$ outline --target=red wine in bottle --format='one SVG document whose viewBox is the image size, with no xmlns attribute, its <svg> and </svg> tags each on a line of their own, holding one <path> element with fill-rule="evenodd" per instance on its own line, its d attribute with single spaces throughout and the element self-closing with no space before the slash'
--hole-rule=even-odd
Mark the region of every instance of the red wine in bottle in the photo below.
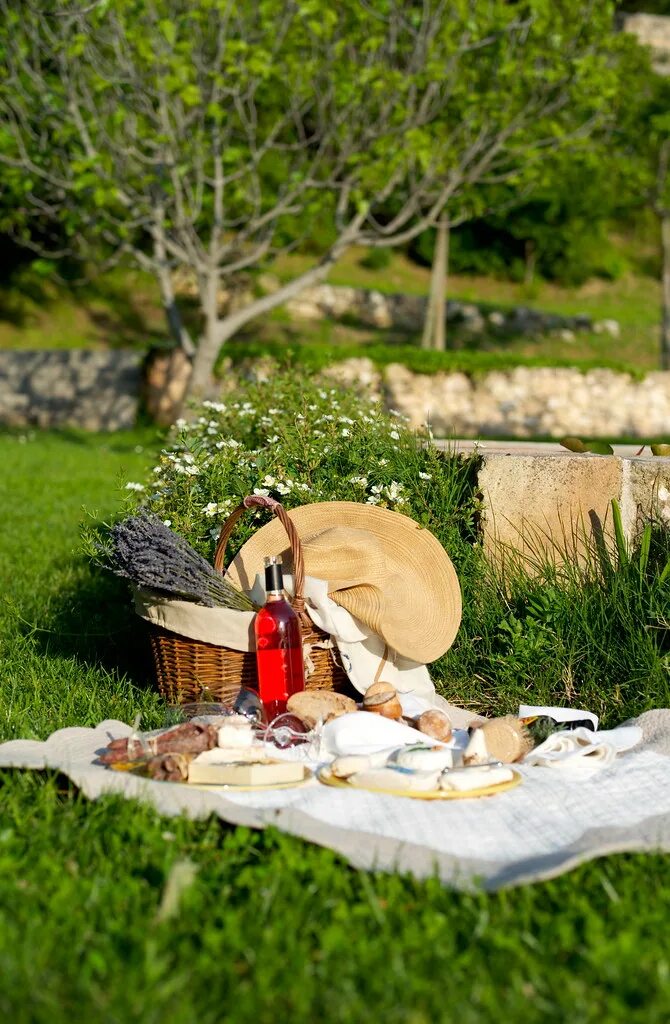
<svg viewBox="0 0 670 1024">
<path fill-rule="evenodd" d="M 283 577 L 281 559 L 273 556 L 265 559 L 265 577 L 266 603 L 257 613 L 254 624 L 255 633 L 259 695 L 268 722 L 286 711 L 286 702 L 291 695 L 305 689 L 302 635 L 299 618 L 287 599 L 283 586 Z"/>
</svg>

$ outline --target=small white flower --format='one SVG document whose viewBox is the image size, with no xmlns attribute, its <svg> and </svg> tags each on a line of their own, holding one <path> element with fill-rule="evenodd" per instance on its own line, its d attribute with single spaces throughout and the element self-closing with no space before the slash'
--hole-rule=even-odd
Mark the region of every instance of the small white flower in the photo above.
<svg viewBox="0 0 670 1024">
<path fill-rule="evenodd" d="M 368 478 L 364 476 L 360 476 L 356 477 L 352 477 L 349 482 L 355 485 L 359 485 L 362 487 L 366 487 L 368 482 Z"/>
<path fill-rule="evenodd" d="M 266 440 L 268 444 L 273 444 L 279 441 L 279 435 L 273 434 L 275 435 L 268 436 Z"/>
<path fill-rule="evenodd" d="M 202 508 L 202 513 L 208 517 L 212 517 L 218 514 L 224 513 L 231 507 L 231 500 L 227 500 L 221 503 L 211 502 Z"/>
<path fill-rule="evenodd" d="M 663 503 L 667 502 L 670 497 L 670 492 L 665 486 L 661 486 L 658 490 L 658 499 Z"/>
<path fill-rule="evenodd" d="M 271 415 L 276 415 L 281 413 L 281 410 L 276 408 L 272 408 L 268 409 L 268 414 Z"/>
<path fill-rule="evenodd" d="M 371 505 L 375 505 L 379 504 L 380 500 L 379 496 L 374 495 L 370 495 L 366 500 L 366 503 Z"/>
<path fill-rule="evenodd" d="M 266 475 L 262 482 L 262 486 L 272 488 L 277 484 L 277 480 L 274 476 Z"/>
<path fill-rule="evenodd" d="M 340 432 L 342 437 L 347 437 L 351 436 L 351 431 L 347 428 L 343 428 L 341 432 Z"/>
<path fill-rule="evenodd" d="M 319 395 L 322 399 L 326 399 L 327 397 L 327 392 L 322 390 L 321 389 L 318 393 Z"/>
<path fill-rule="evenodd" d="M 290 481 L 286 481 L 284 482 L 280 482 L 276 485 L 276 489 L 278 493 L 284 496 L 290 494 L 293 488 Z"/>
<path fill-rule="evenodd" d="M 392 481 L 391 484 L 384 488 L 384 493 L 390 501 L 397 501 L 401 498 L 404 487 L 402 484 L 396 481 Z"/>
<path fill-rule="evenodd" d="M 318 405 L 311 404 L 309 405 L 308 406 L 308 410 L 311 411 L 316 411 L 318 407 L 316 406 Z"/>
<path fill-rule="evenodd" d="M 302 483 L 297 483 L 296 482 L 295 487 L 303 491 L 310 491 L 311 489 L 309 485 Z"/>
<path fill-rule="evenodd" d="M 222 413 L 226 411 L 226 405 L 222 403 L 219 403 L 211 401 L 203 401 L 203 407 L 216 412 Z"/>
<path fill-rule="evenodd" d="M 267 497 L 270 495 L 270 491 L 264 488 L 255 488 L 253 492 L 254 495 Z"/>
<path fill-rule="evenodd" d="M 383 489 L 381 485 L 373 485 L 370 489 L 372 494 L 377 495 L 381 494 L 381 493 Z"/>
<path fill-rule="evenodd" d="M 348 417 L 339 417 L 337 422 L 344 424 L 353 425 L 355 421 Z"/>
<path fill-rule="evenodd" d="M 125 484 L 125 489 L 130 491 L 141 492 L 145 490 L 145 486 L 140 483 L 136 482 L 129 482 Z"/>
<path fill-rule="evenodd" d="M 399 440 L 400 436 L 398 432 L 396 430 L 392 430 L 391 432 L 390 430 L 390 437 L 395 440 Z"/>
<path fill-rule="evenodd" d="M 170 527 L 172 525 L 172 521 L 170 519 L 166 519 L 162 522 L 168 527 Z"/>
<path fill-rule="evenodd" d="M 419 472 L 419 478 L 423 480 L 432 480 L 432 475 L 427 473 L 421 472 Z"/>
<path fill-rule="evenodd" d="M 175 427 L 179 430 L 183 430 L 187 428 L 187 421 L 181 417 L 176 420 Z"/>
<path fill-rule="evenodd" d="M 380 458 L 377 463 L 381 466 L 385 466 L 389 463 L 387 459 Z"/>
</svg>

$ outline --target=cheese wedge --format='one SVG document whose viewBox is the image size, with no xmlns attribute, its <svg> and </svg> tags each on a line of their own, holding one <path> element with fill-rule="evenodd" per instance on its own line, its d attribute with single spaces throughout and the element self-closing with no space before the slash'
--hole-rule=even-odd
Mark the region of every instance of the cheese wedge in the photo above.
<svg viewBox="0 0 670 1024">
<path fill-rule="evenodd" d="M 267 760 L 253 763 L 235 762 L 211 764 L 194 761 L 189 764 L 188 782 L 192 784 L 246 786 L 268 786 L 301 782 L 305 779 L 306 771 L 304 764 L 296 762 Z"/>
</svg>

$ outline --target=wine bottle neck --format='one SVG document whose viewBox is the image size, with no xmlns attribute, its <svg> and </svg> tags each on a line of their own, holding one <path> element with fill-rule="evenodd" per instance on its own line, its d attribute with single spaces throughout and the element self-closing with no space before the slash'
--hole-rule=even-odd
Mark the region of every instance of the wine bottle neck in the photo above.
<svg viewBox="0 0 670 1024">
<path fill-rule="evenodd" d="M 265 570 L 265 589 L 267 595 L 274 594 L 282 595 L 283 591 L 283 575 L 281 562 L 273 561 L 266 563 Z"/>
</svg>

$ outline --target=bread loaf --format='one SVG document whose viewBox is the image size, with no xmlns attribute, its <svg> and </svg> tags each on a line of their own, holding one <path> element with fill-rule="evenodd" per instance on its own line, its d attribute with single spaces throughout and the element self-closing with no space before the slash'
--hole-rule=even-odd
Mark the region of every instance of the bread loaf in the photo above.
<svg viewBox="0 0 670 1024">
<path fill-rule="evenodd" d="M 287 711 L 301 719 L 308 728 L 313 728 L 319 723 L 324 723 L 340 716 L 357 710 L 357 706 L 354 700 L 344 695 L 331 691 L 304 691 L 292 695 L 287 701 Z"/>
</svg>

